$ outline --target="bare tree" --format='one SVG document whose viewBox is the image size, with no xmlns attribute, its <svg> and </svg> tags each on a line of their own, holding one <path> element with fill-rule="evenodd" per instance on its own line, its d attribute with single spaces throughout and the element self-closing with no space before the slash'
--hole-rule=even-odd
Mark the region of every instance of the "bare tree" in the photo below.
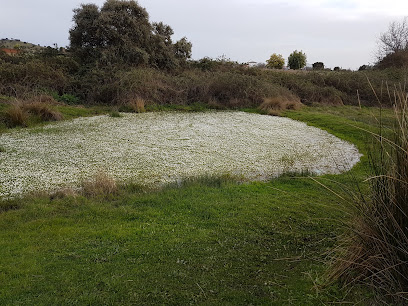
<svg viewBox="0 0 408 306">
<path fill-rule="evenodd" d="M 388 30 L 380 35 L 378 43 L 379 43 L 379 58 L 382 58 L 389 54 L 401 51 L 408 51 L 408 17 L 406 17 L 400 22 L 395 21 L 390 24 Z"/>
</svg>

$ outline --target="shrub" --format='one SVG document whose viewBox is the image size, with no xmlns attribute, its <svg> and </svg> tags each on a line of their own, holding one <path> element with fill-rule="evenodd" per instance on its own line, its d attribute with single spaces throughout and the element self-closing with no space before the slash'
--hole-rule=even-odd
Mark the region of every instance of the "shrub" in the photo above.
<svg viewBox="0 0 408 306">
<path fill-rule="evenodd" d="M 316 62 L 312 64 L 313 70 L 324 70 L 324 66 L 325 67 L 323 62 Z"/>
<path fill-rule="evenodd" d="M 380 69 L 393 68 L 407 68 L 408 66 L 408 50 L 403 50 L 405 51 L 398 51 L 387 55 L 377 63 L 376 67 Z"/>
<path fill-rule="evenodd" d="M 80 99 L 76 96 L 71 94 L 68 94 L 58 95 L 58 93 L 52 93 L 52 97 L 57 101 L 70 105 L 74 105 L 79 104 Z"/>
<path fill-rule="evenodd" d="M 29 61 L 17 64 L 9 63 L 0 63 L 0 87 L 3 92 L 0 92 L 2 94 L 23 99 L 30 95 L 46 90 L 50 90 L 58 92 L 63 92 L 69 85 L 70 79 L 69 75 L 65 74 L 61 69 L 50 67 L 45 63 L 36 59 L 34 59 Z"/>
</svg>

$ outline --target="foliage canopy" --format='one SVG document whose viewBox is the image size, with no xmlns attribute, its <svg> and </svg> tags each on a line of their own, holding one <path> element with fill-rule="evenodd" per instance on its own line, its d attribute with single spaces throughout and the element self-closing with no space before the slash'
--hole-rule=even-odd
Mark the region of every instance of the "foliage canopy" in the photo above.
<svg viewBox="0 0 408 306">
<path fill-rule="evenodd" d="M 313 66 L 313 70 L 324 70 L 325 67 L 323 62 L 316 62 L 311 66 Z"/>
<path fill-rule="evenodd" d="M 282 55 L 280 54 L 273 53 L 267 61 L 267 67 L 273 69 L 282 69 L 285 63 L 285 61 Z"/>
<path fill-rule="evenodd" d="M 405 17 L 401 22 L 393 21 L 389 26 L 387 31 L 381 34 L 378 42 L 379 46 L 379 57 L 380 59 L 384 57 L 389 54 L 402 51 L 408 51 L 408 17 Z"/>
<path fill-rule="evenodd" d="M 149 66 L 164 69 L 172 69 L 184 64 L 191 55 L 192 44 L 184 38 L 174 44 L 171 37 L 174 33 L 171 27 L 161 22 L 157 23 L 150 23 L 148 12 L 135 1 L 107 0 L 100 9 L 94 4 L 82 4 L 79 8 L 75 9 L 73 19 L 74 25 L 70 30 L 70 52 L 84 63 L 98 63 L 104 65 L 124 64 L 134 66 Z"/>
<path fill-rule="evenodd" d="M 294 70 L 300 69 L 306 66 L 306 54 L 301 51 L 294 50 L 289 56 L 288 61 L 289 68 L 292 69 L 296 69 Z"/>
</svg>

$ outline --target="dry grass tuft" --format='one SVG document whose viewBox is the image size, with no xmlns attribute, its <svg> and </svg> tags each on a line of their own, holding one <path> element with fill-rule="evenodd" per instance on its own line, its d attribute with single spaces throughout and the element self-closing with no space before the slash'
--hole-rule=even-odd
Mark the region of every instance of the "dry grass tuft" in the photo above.
<svg viewBox="0 0 408 306">
<path fill-rule="evenodd" d="M 4 112 L 4 116 L 6 124 L 10 128 L 18 126 L 26 127 L 31 116 L 33 115 L 38 117 L 42 121 L 59 121 L 63 119 L 63 115 L 58 111 L 52 109 L 50 104 L 56 101 L 52 97 L 46 96 L 38 96 L 29 100 L 17 100 L 11 104 L 9 108 Z"/>
<path fill-rule="evenodd" d="M 63 116 L 61 113 L 50 108 L 49 104 L 39 101 L 35 101 L 37 102 L 32 102 L 25 104 L 23 104 L 23 110 L 40 117 L 42 121 L 58 121 L 63 120 Z"/>
<path fill-rule="evenodd" d="M 52 200 L 56 199 L 60 199 L 70 197 L 77 197 L 78 195 L 78 194 L 74 189 L 70 188 L 65 188 L 58 190 L 54 192 L 50 195 L 50 199 Z"/>
<path fill-rule="evenodd" d="M 28 115 L 26 111 L 24 109 L 21 102 L 15 101 L 17 102 L 12 103 L 10 107 L 4 113 L 6 125 L 11 128 L 14 127 L 19 126 L 26 127 L 27 125 Z"/>
<path fill-rule="evenodd" d="M 135 112 L 138 113 L 143 113 L 146 111 L 145 108 L 146 103 L 145 100 L 139 97 L 136 98 L 131 100 L 130 100 L 127 105 Z"/>
<path fill-rule="evenodd" d="M 299 100 L 293 97 L 289 97 L 289 98 L 282 96 L 276 96 L 278 97 L 266 98 L 265 98 L 263 102 L 259 107 L 259 109 L 265 112 L 269 115 L 275 116 L 279 116 L 283 110 L 296 110 L 300 109 L 303 105 Z"/>
<path fill-rule="evenodd" d="M 83 192 L 85 196 L 92 196 L 90 197 L 101 195 L 105 196 L 111 194 L 115 194 L 118 190 L 117 184 L 114 179 L 104 172 L 102 171 L 97 172 L 92 179 L 87 181 L 83 182 L 82 186 L 83 188 Z"/>
</svg>

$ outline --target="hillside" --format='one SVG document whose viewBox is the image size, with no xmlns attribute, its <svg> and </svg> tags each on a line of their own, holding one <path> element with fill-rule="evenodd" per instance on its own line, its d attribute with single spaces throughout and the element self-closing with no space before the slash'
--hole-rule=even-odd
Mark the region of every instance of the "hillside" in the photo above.
<svg viewBox="0 0 408 306">
<path fill-rule="evenodd" d="M 26 51 L 38 52 L 39 51 L 45 47 L 31 43 L 22 41 L 18 39 L 10 38 L 12 39 L 7 38 L 4 38 L 0 39 L 0 48 L 6 48 L 10 49 L 19 48 Z"/>
</svg>

